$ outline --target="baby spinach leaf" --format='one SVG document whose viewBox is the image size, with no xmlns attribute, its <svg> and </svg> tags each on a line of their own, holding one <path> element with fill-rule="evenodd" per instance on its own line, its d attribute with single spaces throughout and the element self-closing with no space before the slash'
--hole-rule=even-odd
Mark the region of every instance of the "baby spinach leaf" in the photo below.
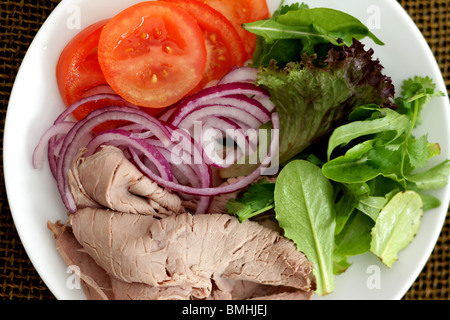
<svg viewBox="0 0 450 320">
<path fill-rule="evenodd" d="M 340 195 L 335 205 L 336 217 L 336 223 L 335 234 L 338 235 L 343 229 L 355 208 L 356 201 L 355 197 L 351 191 L 342 184 L 336 184 L 336 187 L 340 189 L 341 191 Z"/>
<path fill-rule="evenodd" d="M 359 197 L 357 200 L 356 205 L 355 203 L 355 208 L 369 217 L 374 221 L 377 219 L 380 212 L 384 207 L 388 200 L 384 197 L 377 197 L 366 195 L 367 196 Z"/>
<path fill-rule="evenodd" d="M 408 181 L 414 183 L 416 187 L 420 190 L 425 190 L 438 189 L 444 187 L 448 182 L 448 177 L 450 174 L 450 160 L 446 160 L 428 170 L 419 173 L 408 175 Z"/>
<path fill-rule="evenodd" d="M 324 295 L 334 291 L 333 264 L 334 238 L 336 221 L 333 197 L 334 190 L 330 182 L 323 175 L 320 168 L 305 160 L 295 160 L 288 163 L 281 171 L 275 185 L 275 208 L 276 218 L 283 229 L 286 237 L 290 239 L 297 245 L 297 249 L 305 254 L 314 266 L 314 273 L 317 283 L 317 294 Z"/>
<path fill-rule="evenodd" d="M 338 10 L 327 8 L 307 8 L 300 10 L 291 10 L 280 16 L 276 19 L 280 23 L 289 26 L 311 26 L 314 31 L 330 39 L 330 42 L 341 40 L 348 46 L 352 45 L 354 39 L 360 40 L 366 37 L 370 37 L 377 45 L 384 45 L 384 43 L 380 40 L 362 23 L 354 17 L 344 12 Z"/>
<path fill-rule="evenodd" d="M 271 45 L 275 40 L 292 39 L 297 39 L 301 40 L 303 47 L 302 53 L 306 53 L 313 54 L 315 45 L 322 43 L 330 43 L 337 46 L 344 45 L 351 46 L 354 39 L 360 40 L 366 37 L 370 37 L 376 44 L 383 45 L 384 43 L 371 33 L 367 27 L 354 17 L 341 11 L 327 8 L 308 8 L 303 6 L 295 10 L 295 7 L 283 8 L 279 11 L 272 18 L 243 24 L 244 29 L 257 35 L 263 38 L 266 44 Z"/>
<path fill-rule="evenodd" d="M 334 149 L 339 146 L 344 146 L 354 139 L 361 137 L 379 133 L 383 134 L 383 139 L 387 143 L 396 139 L 408 128 L 410 120 L 408 116 L 399 114 L 395 111 L 388 108 L 380 108 L 376 106 L 365 106 L 360 108 L 366 111 L 372 111 L 371 118 L 368 120 L 351 122 L 348 124 L 341 126 L 334 130 L 329 140 L 327 154 L 329 160 Z M 372 114 L 380 114 L 381 116 L 375 118 Z"/>
<path fill-rule="evenodd" d="M 334 258 L 333 267 L 333 271 L 335 275 L 338 275 L 343 273 L 353 264 L 349 262 L 348 258 L 349 257 L 345 255 L 341 255 L 334 253 L 333 258 Z"/>
<path fill-rule="evenodd" d="M 370 251 L 379 257 L 384 264 L 389 267 L 398 259 L 398 253 L 406 247 L 414 238 L 419 228 L 423 212 L 423 205 L 420 195 L 413 191 L 406 191 L 399 193 L 393 197 L 381 212 L 372 231 L 372 240 L 370 246 Z"/>
<path fill-rule="evenodd" d="M 441 205 L 441 201 L 437 198 L 431 195 L 427 194 L 419 193 L 420 196 L 422 200 L 423 205 L 423 209 L 424 213 L 425 211 L 440 207 Z"/>
<path fill-rule="evenodd" d="M 344 228 L 335 239 L 336 246 L 335 253 L 344 256 L 350 256 L 359 255 L 367 252 L 370 250 L 371 236 L 371 229 L 374 227 L 375 223 L 372 219 L 365 214 L 357 210 L 355 210 L 349 219 Z"/>
<path fill-rule="evenodd" d="M 342 183 L 363 183 L 376 177 L 380 174 L 379 170 L 368 165 L 367 160 L 367 153 L 374 148 L 375 140 L 368 140 L 356 145 L 347 151 L 345 155 L 339 157 L 325 163 L 322 167 L 322 172 L 328 179 Z"/>
<path fill-rule="evenodd" d="M 264 41 L 262 37 L 257 38 L 257 43 L 254 55 L 260 58 L 254 60 L 252 66 L 255 67 L 265 66 L 266 67 L 270 64 L 271 60 L 276 60 L 278 65 L 285 65 L 290 62 L 298 60 L 303 47 L 299 40 L 284 40 L 286 39 L 275 40 L 272 44 L 268 45 Z"/>
</svg>

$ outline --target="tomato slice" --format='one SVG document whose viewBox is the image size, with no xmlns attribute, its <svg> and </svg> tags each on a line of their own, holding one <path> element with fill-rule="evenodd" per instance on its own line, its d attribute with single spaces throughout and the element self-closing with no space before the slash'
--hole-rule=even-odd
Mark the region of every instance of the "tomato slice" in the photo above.
<svg viewBox="0 0 450 320">
<path fill-rule="evenodd" d="M 242 24 L 268 18 L 271 16 L 267 5 L 266 0 L 198 0 L 210 6 L 224 15 L 233 25 L 239 34 L 244 43 L 245 49 L 247 53 L 247 59 L 251 58 L 256 45 L 256 35 L 247 31 L 241 27 Z"/>
<path fill-rule="evenodd" d="M 235 66 L 243 66 L 246 60 L 246 54 L 243 42 L 231 22 L 216 10 L 205 4 L 196 0 L 165 0 L 163 1 L 174 3 L 182 7 L 195 17 L 199 25 L 202 30 L 205 41 L 207 53 L 207 61 L 205 70 L 201 81 L 191 93 L 195 92 L 203 88 L 212 81 L 219 80 Z"/>
<path fill-rule="evenodd" d="M 68 106 L 86 97 L 102 93 L 115 93 L 113 89 L 108 85 L 98 62 L 98 45 L 101 32 L 103 28 L 110 19 L 100 21 L 89 26 L 78 33 L 66 46 L 60 55 L 56 68 L 56 74 L 59 91 L 65 105 Z M 85 103 L 73 112 L 74 118 L 78 120 L 82 119 L 92 111 L 99 108 L 111 105 L 113 103 L 116 105 L 122 105 L 120 102 L 105 99 Z M 93 130 L 96 132 L 116 127 L 125 123 L 121 121 L 111 121 L 98 126 Z M 151 115 L 155 115 L 162 110 L 156 109 L 141 108 Z"/>
<path fill-rule="evenodd" d="M 57 82 L 62 99 L 67 106 L 89 95 L 89 91 L 93 88 L 108 85 L 99 64 L 97 52 L 98 48 L 98 43 L 102 29 L 106 24 L 108 20 L 103 20 L 91 25 L 77 34 L 66 46 L 63 50 L 59 58 L 56 69 Z"/>
<path fill-rule="evenodd" d="M 101 68 L 109 85 L 121 96 L 128 101 L 140 106 L 152 108 L 160 108 L 168 106 L 178 101 L 196 87 L 201 80 L 206 66 L 206 49 L 203 34 L 195 19 L 185 10 L 174 4 L 160 1 L 147 1 L 132 6 L 124 10 L 111 19 L 104 28 L 100 37 L 98 54 Z"/>
</svg>

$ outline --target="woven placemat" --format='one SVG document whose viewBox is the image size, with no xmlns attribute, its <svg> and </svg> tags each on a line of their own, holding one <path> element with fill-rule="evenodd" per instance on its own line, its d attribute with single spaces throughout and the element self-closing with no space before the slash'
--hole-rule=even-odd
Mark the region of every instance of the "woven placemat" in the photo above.
<svg viewBox="0 0 450 320">
<path fill-rule="evenodd" d="M 2 0 L 0 4 L 0 94 L 1 108 L 0 112 L 1 128 L 1 135 L 3 139 L 3 130 L 8 102 L 15 77 L 21 62 L 33 38 L 46 18 L 60 1 L 54 0 L 25 1 L 21 0 L 14 1 Z M 17 234 L 7 201 L 3 176 L 3 161 L 0 165 L 0 287 L 0 298 L 4 300 L 34 299 L 55 299 L 35 270 L 26 253 Z M 399 0 L 399 3 L 403 6 L 420 28 L 427 40 L 436 58 L 443 73 L 448 91 L 450 87 L 450 2 L 446 0 Z M 449 214 L 435 248 L 421 274 L 404 297 L 405 300 L 418 300 L 422 299 L 449 300 L 450 294 L 450 214 Z"/>
</svg>

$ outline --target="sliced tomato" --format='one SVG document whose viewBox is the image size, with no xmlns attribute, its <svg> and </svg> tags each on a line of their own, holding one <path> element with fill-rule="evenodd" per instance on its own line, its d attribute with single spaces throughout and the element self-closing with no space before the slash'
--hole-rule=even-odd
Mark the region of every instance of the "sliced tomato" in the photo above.
<svg viewBox="0 0 450 320">
<path fill-rule="evenodd" d="M 128 101 L 140 106 L 152 108 L 160 108 L 168 106 L 178 101 L 196 87 L 201 80 L 206 66 L 206 49 L 202 31 L 193 16 L 185 10 L 174 4 L 160 1 L 149 1 L 139 3 L 124 10 L 111 19 L 104 28 L 100 37 L 98 54 L 101 68 L 109 85 L 121 96 Z"/>
<path fill-rule="evenodd" d="M 239 34 L 244 43 L 245 49 L 247 53 L 247 59 L 251 58 L 256 45 L 256 36 L 242 28 L 241 24 L 268 18 L 271 16 L 267 5 L 266 0 L 198 0 L 210 6 L 224 15 L 233 25 Z"/>
<path fill-rule="evenodd" d="M 99 64 L 97 52 L 98 50 L 98 44 L 101 32 L 108 20 L 103 20 L 88 27 L 80 32 L 66 45 L 59 58 L 56 69 L 57 82 L 62 99 L 67 106 L 89 95 L 89 91 L 93 88 L 108 85 Z"/>
<path fill-rule="evenodd" d="M 235 66 L 242 66 L 246 60 L 246 54 L 243 42 L 236 30 L 229 20 L 223 16 L 220 12 L 201 2 L 196 0 L 165 0 L 163 1 L 174 3 L 182 7 L 194 16 L 202 30 L 205 41 L 207 53 L 207 61 L 205 70 L 201 81 L 191 93 L 203 88 L 212 81 L 219 80 Z"/>
<path fill-rule="evenodd" d="M 59 58 L 56 69 L 56 74 L 59 91 L 64 103 L 68 106 L 86 97 L 103 93 L 115 93 L 115 91 L 108 85 L 98 62 L 98 45 L 101 32 L 103 28 L 110 19 L 100 21 L 91 25 L 77 34 L 66 46 L 63 50 Z M 78 120 L 82 119 L 92 111 L 96 109 L 114 104 L 121 105 L 119 102 L 105 99 L 92 102 L 88 102 L 79 107 L 73 112 L 73 116 Z M 114 121 L 105 123 L 95 128 L 96 132 L 116 127 L 125 123 L 120 121 Z M 141 108 L 151 115 L 157 115 L 162 110 L 156 109 Z"/>
</svg>

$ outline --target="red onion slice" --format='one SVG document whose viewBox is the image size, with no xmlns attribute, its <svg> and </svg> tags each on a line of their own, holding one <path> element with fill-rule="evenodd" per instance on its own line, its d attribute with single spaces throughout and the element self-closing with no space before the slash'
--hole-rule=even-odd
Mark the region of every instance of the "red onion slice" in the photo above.
<svg viewBox="0 0 450 320">
<path fill-rule="evenodd" d="M 249 67 L 239 67 L 241 68 L 236 68 L 231 71 L 227 74 L 220 80 L 218 84 L 223 84 L 237 82 L 244 82 L 255 83 L 257 79 L 258 70 L 257 68 Z"/>
<path fill-rule="evenodd" d="M 232 119 L 236 119 L 242 122 L 246 125 L 252 128 L 257 128 L 266 122 L 261 122 L 255 115 L 248 111 L 237 108 L 235 106 L 219 105 L 202 105 L 193 110 L 183 118 L 177 119 L 180 121 L 172 123 L 180 128 L 189 130 L 194 127 L 195 122 L 202 123 L 203 120 L 213 116 L 216 117 L 224 117 Z"/>
<path fill-rule="evenodd" d="M 155 135 L 159 139 L 167 146 L 170 142 L 170 134 L 166 128 L 156 118 L 152 117 L 139 109 L 124 107 L 112 106 L 94 110 L 82 120 L 76 123 L 72 129 L 68 132 L 61 148 L 61 159 L 58 163 L 57 170 L 58 175 L 57 180 L 58 190 L 60 191 L 62 199 L 66 207 L 71 213 L 75 212 L 77 208 L 69 187 L 67 173 L 70 169 L 80 147 L 82 147 L 82 139 L 86 137 L 94 127 L 106 121 L 117 120 L 121 120 L 139 123 L 148 129 L 153 131 Z"/>
<path fill-rule="evenodd" d="M 89 102 L 96 102 L 107 99 L 109 100 L 116 101 L 120 102 L 131 108 L 135 108 L 140 109 L 135 105 L 131 103 L 130 103 L 118 95 L 116 94 L 110 94 L 104 93 L 106 94 L 99 94 L 90 96 L 79 100 L 68 107 L 61 113 L 55 121 L 55 123 L 57 123 L 63 121 L 73 113 L 76 109 Z"/>
<path fill-rule="evenodd" d="M 237 123 L 229 119 L 221 117 L 209 117 L 203 122 L 202 131 L 202 135 L 198 138 L 204 150 L 205 161 L 212 166 L 220 168 L 226 168 L 234 164 L 239 159 L 244 156 L 251 154 L 257 151 L 257 146 L 253 138 L 248 135 L 251 134 L 250 129 L 248 129 L 244 131 Z M 221 141 L 216 142 L 212 136 L 216 131 L 220 132 Z M 224 156 L 220 156 L 224 151 L 227 151 Z M 251 129 L 253 132 L 258 130 Z M 208 132 L 213 129 L 212 133 Z"/>
<path fill-rule="evenodd" d="M 131 133 L 127 131 L 119 129 L 110 129 L 99 134 L 89 142 L 90 143 L 86 146 L 87 150 L 85 154 L 86 157 L 94 153 L 100 147 L 103 145 L 110 145 L 131 147 L 135 150 L 137 150 L 150 160 L 152 164 L 156 167 L 161 177 L 169 181 L 173 181 L 173 174 L 170 165 L 168 161 L 155 146 L 142 139 L 134 139 Z"/>
<path fill-rule="evenodd" d="M 59 158 L 60 150 L 64 140 L 65 136 L 59 137 L 61 138 L 56 139 L 56 137 L 52 137 L 48 144 L 48 156 L 49 166 L 53 176 L 56 180 L 58 176 L 57 169 L 58 162 Z"/>
<path fill-rule="evenodd" d="M 164 121 L 168 121 L 176 109 L 176 105 L 171 105 L 173 106 L 166 107 L 157 117 L 159 120 Z"/>
<path fill-rule="evenodd" d="M 192 95 L 185 98 L 178 103 L 177 109 L 169 119 L 169 122 L 177 123 L 179 118 L 184 118 L 190 111 L 203 104 L 208 103 L 209 100 L 220 97 L 238 94 L 248 95 L 258 97 L 269 98 L 269 94 L 265 90 L 250 83 L 228 83 L 204 89 Z"/>
<path fill-rule="evenodd" d="M 255 181 L 270 164 L 278 148 L 279 142 L 279 117 L 277 113 L 272 114 L 272 120 L 274 132 L 273 133 L 269 152 L 265 159 L 261 163 L 259 167 L 249 175 L 235 183 L 225 186 L 220 187 L 198 188 L 194 188 L 168 181 L 162 179 L 149 170 L 142 162 L 134 151 L 131 151 L 132 158 L 140 169 L 151 179 L 162 186 L 168 189 L 179 192 L 192 195 L 212 197 L 217 195 L 231 193 L 243 189 Z"/>
<path fill-rule="evenodd" d="M 37 169 L 43 167 L 45 156 L 45 149 L 51 139 L 58 136 L 62 134 L 67 134 L 70 130 L 75 124 L 75 122 L 67 121 L 63 121 L 53 125 L 43 134 L 33 152 L 32 161 L 33 167 Z"/>
</svg>

